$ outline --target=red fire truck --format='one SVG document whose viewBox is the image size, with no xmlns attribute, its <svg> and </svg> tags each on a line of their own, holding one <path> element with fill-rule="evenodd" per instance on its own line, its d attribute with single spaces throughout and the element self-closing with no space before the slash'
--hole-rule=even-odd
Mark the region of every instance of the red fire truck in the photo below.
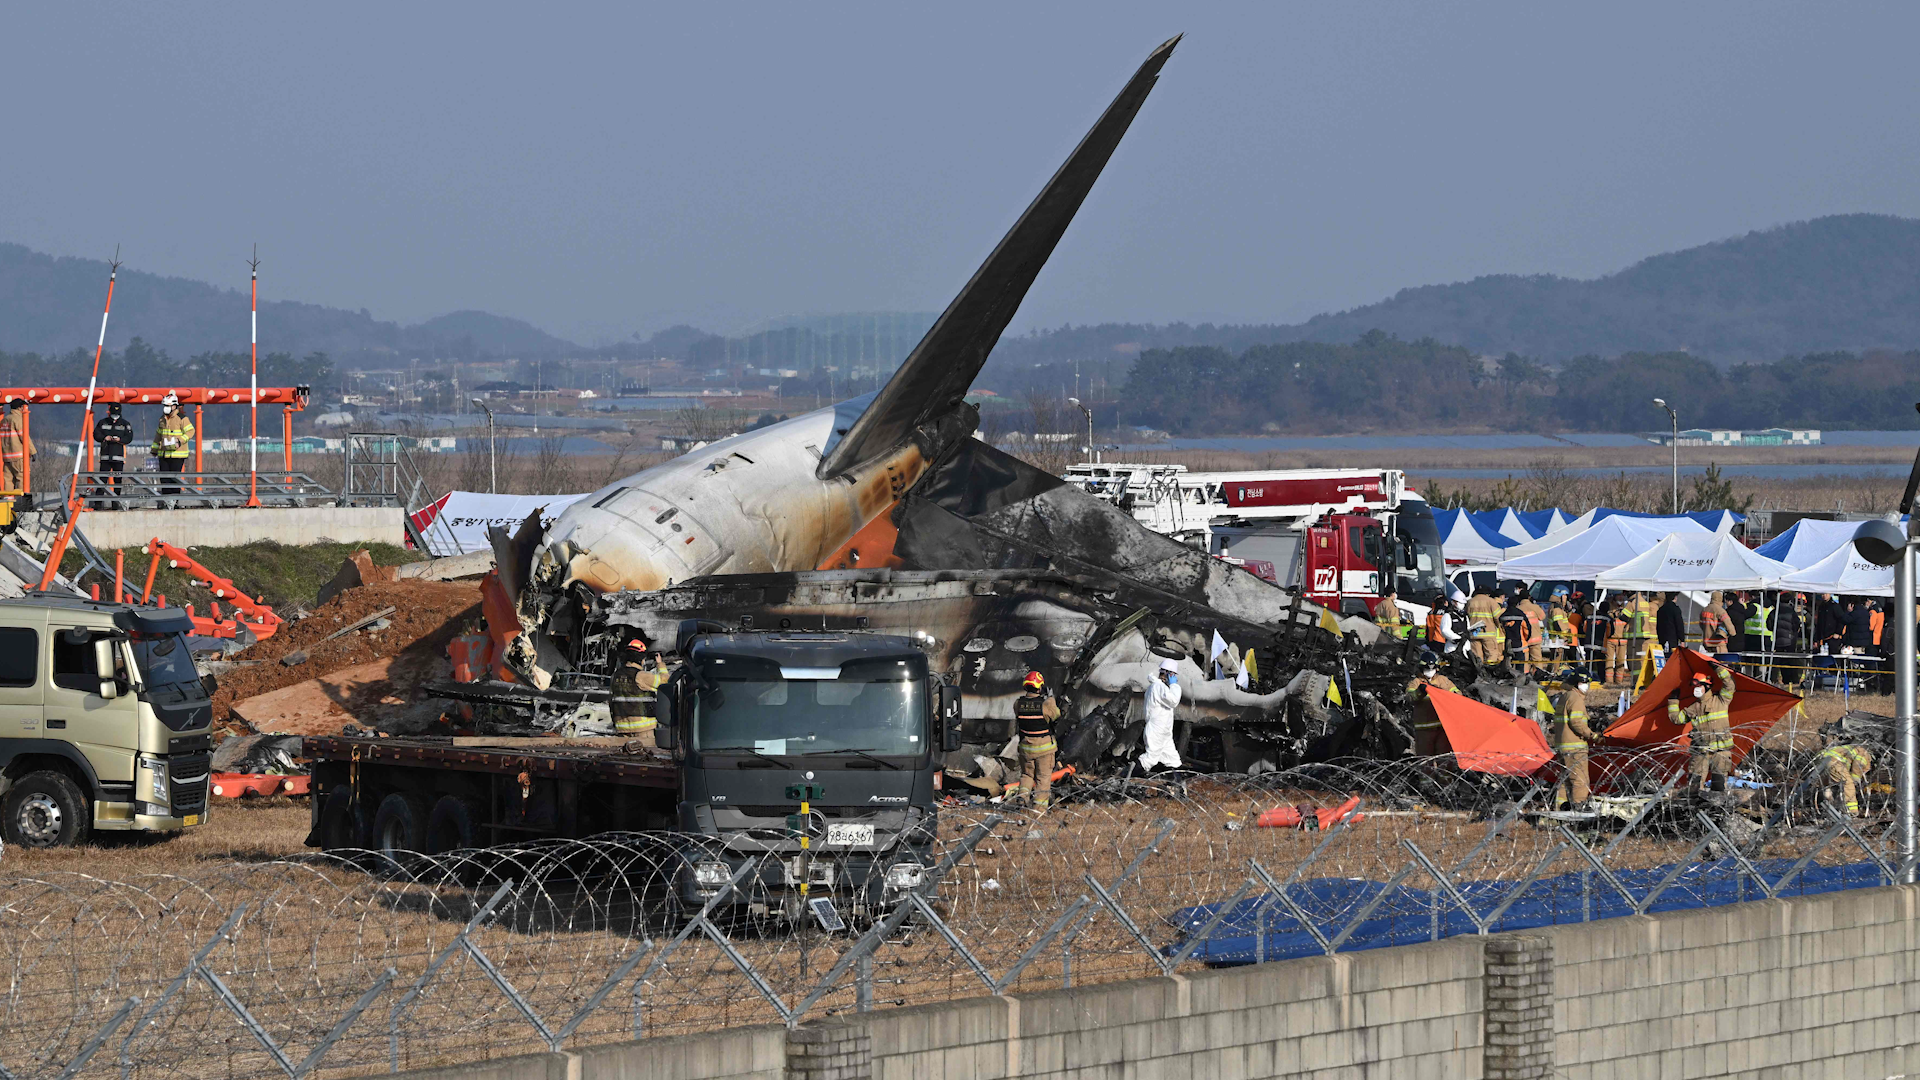
<svg viewBox="0 0 1920 1080">
<path fill-rule="evenodd" d="M 1407 487 L 1403 471 L 1371 469 L 1320 469 L 1197 473 L 1179 466 L 1112 464 L 1070 466 L 1066 479 L 1129 510 L 1146 526 L 1190 543 L 1345 614 L 1369 613 L 1391 582 L 1400 604 L 1416 620 L 1443 595 L 1445 566 L 1437 524 L 1425 500 Z"/>
</svg>

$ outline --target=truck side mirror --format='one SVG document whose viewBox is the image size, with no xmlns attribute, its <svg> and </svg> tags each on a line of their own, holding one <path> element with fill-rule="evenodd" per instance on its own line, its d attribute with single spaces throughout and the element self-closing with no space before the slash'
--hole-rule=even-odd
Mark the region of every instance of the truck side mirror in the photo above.
<svg viewBox="0 0 1920 1080">
<path fill-rule="evenodd" d="M 678 729 L 678 711 L 679 690 L 683 680 L 676 677 L 657 691 L 655 704 L 656 720 L 654 731 L 656 748 L 672 751 L 676 745 Z"/>
<path fill-rule="evenodd" d="M 962 725 L 961 692 L 959 686 L 941 685 L 939 689 L 940 715 L 940 723 L 943 739 L 943 751 L 951 753 L 962 748 Z"/>
</svg>

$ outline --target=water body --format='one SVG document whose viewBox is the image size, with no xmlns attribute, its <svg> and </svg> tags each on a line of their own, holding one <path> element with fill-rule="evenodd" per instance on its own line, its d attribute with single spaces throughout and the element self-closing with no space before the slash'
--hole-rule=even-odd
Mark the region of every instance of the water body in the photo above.
<svg viewBox="0 0 1920 1080">
<path fill-rule="evenodd" d="M 1641 447 L 1651 445 L 1644 436 L 1625 433 L 1571 433 L 1552 436 L 1516 433 L 1450 435 L 1440 434 L 1332 436 L 1240 436 L 1213 438 L 1177 438 L 1168 443 L 1140 444 L 1123 448 L 1130 450 L 1166 449 L 1247 452 L 1425 449 L 1534 450 Z M 1920 431 L 1827 431 L 1822 433 L 1824 445 L 1904 447 L 1920 446 Z"/>
<path fill-rule="evenodd" d="M 1786 480 L 1825 476 L 1838 477 L 1906 477 L 1911 466 L 1904 464 L 1794 464 L 1722 465 L 1719 469 L 1723 476 Z M 1525 476 L 1526 468 L 1464 469 L 1433 468 L 1413 468 L 1405 471 L 1421 478 L 1499 478 Z M 1572 475 L 1608 477 L 1618 474 L 1670 476 L 1671 467 L 1568 467 L 1564 471 Z M 1683 463 L 1680 470 L 1682 478 L 1705 473 L 1705 466 L 1689 466 Z"/>
</svg>

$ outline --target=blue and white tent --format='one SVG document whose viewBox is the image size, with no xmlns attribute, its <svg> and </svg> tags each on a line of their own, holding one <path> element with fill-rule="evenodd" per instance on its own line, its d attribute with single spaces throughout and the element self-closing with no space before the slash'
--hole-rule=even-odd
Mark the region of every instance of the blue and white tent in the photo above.
<svg viewBox="0 0 1920 1080">
<path fill-rule="evenodd" d="M 1776 537 L 1756 549 L 1759 554 L 1783 562 L 1797 570 L 1811 567 L 1825 559 L 1841 547 L 1849 545 L 1855 531 L 1861 523 L 1857 521 L 1832 521 L 1802 518 Z"/>
<path fill-rule="evenodd" d="M 1472 565 L 1491 565 L 1500 561 L 1508 549 L 1516 545 L 1516 541 L 1500 533 L 1478 519 L 1475 515 L 1458 510 L 1435 511 L 1444 556 L 1449 563 Z"/>
</svg>

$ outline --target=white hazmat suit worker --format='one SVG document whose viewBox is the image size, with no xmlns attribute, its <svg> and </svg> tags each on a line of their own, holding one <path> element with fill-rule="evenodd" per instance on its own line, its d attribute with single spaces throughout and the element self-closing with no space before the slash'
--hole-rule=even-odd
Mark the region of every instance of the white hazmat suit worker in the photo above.
<svg viewBox="0 0 1920 1080">
<path fill-rule="evenodd" d="M 1171 659 L 1163 659 L 1154 678 L 1145 691 L 1145 750 L 1139 763 L 1142 770 L 1161 765 L 1171 768 L 1181 768 L 1182 761 L 1174 746 L 1174 712 L 1181 699 L 1181 691 L 1178 680 L 1178 663 Z"/>
</svg>

